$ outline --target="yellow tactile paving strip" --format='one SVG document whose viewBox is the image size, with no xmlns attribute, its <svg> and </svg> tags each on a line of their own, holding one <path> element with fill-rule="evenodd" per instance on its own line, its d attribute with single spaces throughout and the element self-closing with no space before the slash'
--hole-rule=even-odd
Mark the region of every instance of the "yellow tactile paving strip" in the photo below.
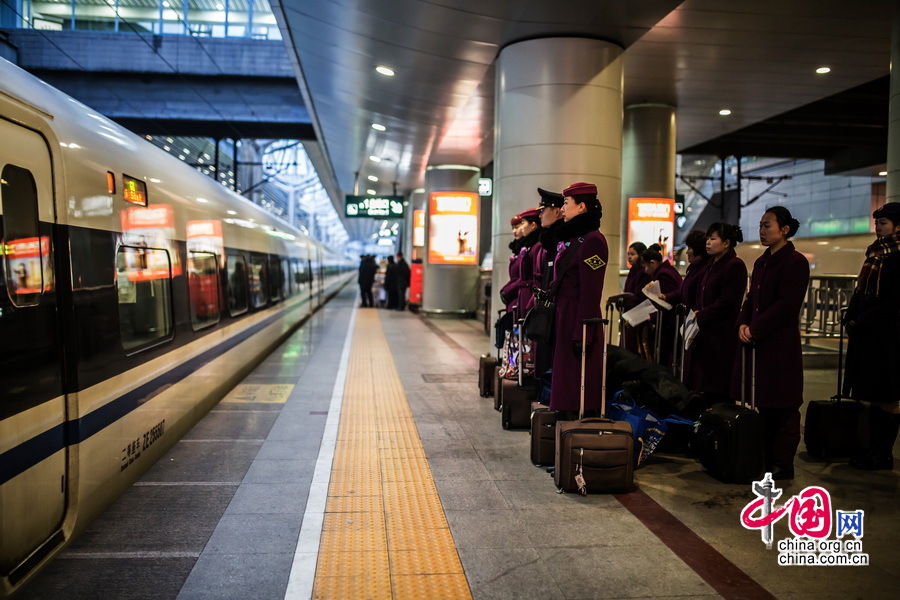
<svg viewBox="0 0 900 600">
<path fill-rule="evenodd" d="M 432 477 L 411 412 L 382 327 L 378 311 L 361 309 L 357 314 L 329 489 L 312 598 L 344 600 L 361 599 L 469 599 L 471 595 Z"/>
</svg>

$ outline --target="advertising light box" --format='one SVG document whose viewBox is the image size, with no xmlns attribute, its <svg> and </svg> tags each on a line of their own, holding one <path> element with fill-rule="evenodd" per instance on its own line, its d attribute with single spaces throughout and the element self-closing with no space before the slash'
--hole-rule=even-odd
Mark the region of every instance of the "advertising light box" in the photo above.
<svg viewBox="0 0 900 600">
<path fill-rule="evenodd" d="M 425 243 L 425 211 L 420 209 L 413 210 L 413 241 L 412 243 L 414 247 L 424 247 Z"/>
<path fill-rule="evenodd" d="M 429 197 L 428 258 L 429 264 L 444 264 L 477 265 L 478 255 L 477 243 L 478 237 L 478 223 L 479 197 L 477 193 L 461 192 L 434 192 Z"/>
<path fill-rule="evenodd" d="M 662 248 L 661 253 L 664 259 L 673 260 L 675 205 L 674 199 L 664 198 L 630 198 L 628 210 L 628 245 L 638 241 L 643 243 L 647 246 L 656 243 Z"/>
<path fill-rule="evenodd" d="M 382 218 L 402 218 L 404 214 L 403 196 L 368 196 L 346 195 L 345 216 L 363 218 L 367 217 Z"/>
</svg>

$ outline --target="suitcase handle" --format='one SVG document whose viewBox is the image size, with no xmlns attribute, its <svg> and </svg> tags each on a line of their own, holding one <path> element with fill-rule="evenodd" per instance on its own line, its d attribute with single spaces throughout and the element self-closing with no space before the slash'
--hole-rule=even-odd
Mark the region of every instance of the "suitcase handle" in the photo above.
<svg viewBox="0 0 900 600">
<path fill-rule="evenodd" d="M 751 410 L 755 410 L 755 387 L 756 383 L 755 362 L 755 358 L 756 346 L 755 342 L 751 340 L 749 344 L 742 344 L 741 351 L 741 407 L 746 406 L 745 398 L 746 394 L 746 357 L 747 349 L 750 348 L 751 357 L 750 396 L 751 394 L 750 405 Z"/>
<path fill-rule="evenodd" d="M 602 318 L 589 318 L 583 320 L 583 331 L 581 349 L 581 378 L 580 397 L 579 420 L 583 419 L 584 415 L 585 391 L 585 378 L 586 364 L 587 344 L 586 342 L 588 325 L 604 324 L 608 324 L 609 320 Z M 605 340 L 600 335 L 599 343 L 602 347 L 601 399 L 601 416 L 605 415 L 606 375 L 606 370 L 607 352 Z"/>
</svg>

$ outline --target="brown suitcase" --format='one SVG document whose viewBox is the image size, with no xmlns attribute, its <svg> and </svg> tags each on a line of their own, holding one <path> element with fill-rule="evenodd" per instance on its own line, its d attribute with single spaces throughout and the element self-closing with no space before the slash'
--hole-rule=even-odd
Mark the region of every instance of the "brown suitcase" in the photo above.
<svg viewBox="0 0 900 600">
<path fill-rule="evenodd" d="M 484 354 L 480 357 L 479 364 L 478 384 L 481 397 L 489 397 L 493 396 L 494 384 L 494 371 L 497 364 L 497 358 L 488 354 Z"/>
<path fill-rule="evenodd" d="M 626 422 L 619 422 L 604 418 L 583 418 L 586 349 L 583 345 L 582 354 L 581 388 L 579 421 L 560 421 L 556 423 L 555 442 L 554 481 L 560 493 L 580 491 L 583 495 L 589 492 L 610 493 L 629 492 L 633 487 L 633 434 L 631 425 Z M 598 341 L 603 347 L 601 398 L 601 416 L 606 414 L 606 388 L 605 383 L 606 361 L 606 342 L 599 336 Z M 585 319 L 583 326 L 583 339 L 587 339 L 587 325 L 605 323 L 606 319 Z"/>
<path fill-rule="evenodd" d="M 534 401 L 531 410 L 531 462 L 537 466 L 548 466 L 554 464 L 555 456 L 555 441 L 556 425 L 558 418 L 558 411 L 551 410 L 548 406 Z"/>
<path fill-rule="evenodd" d="M 533 387 L 521 387 L 516 381 L 508 380 L 502 380 L 502 403 L 501 410 L 503 429 L 528 429 L 530 425 L 531 407 L 537 396 L 537 390 Z"/>
<path fill-rule="evenodd" d="M 500 368 L 499 364 L 494 368 L 493 377 L 493 387 L 494 409 L 498 411 L 501 411 L 502 401 L 503 384 L 504 379 L 500 375 Z"/>
</svg>

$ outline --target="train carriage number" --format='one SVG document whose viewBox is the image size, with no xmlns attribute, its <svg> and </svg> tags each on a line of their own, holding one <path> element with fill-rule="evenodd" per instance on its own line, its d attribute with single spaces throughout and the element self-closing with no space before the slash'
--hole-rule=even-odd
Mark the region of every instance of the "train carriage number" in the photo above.
<svg viewBox="0 0 900 600">
<path fill-rule="evenodd" d="M 165 431 L 165 419 L 157 424 L 143 434 L 142 436 L 135 439 L 123 448 L 120 470 L 124 471 L 125 469 L 141 456 L 142 452 L 146 450 L 156 441 L 161 438 Z"/>
</svg>

